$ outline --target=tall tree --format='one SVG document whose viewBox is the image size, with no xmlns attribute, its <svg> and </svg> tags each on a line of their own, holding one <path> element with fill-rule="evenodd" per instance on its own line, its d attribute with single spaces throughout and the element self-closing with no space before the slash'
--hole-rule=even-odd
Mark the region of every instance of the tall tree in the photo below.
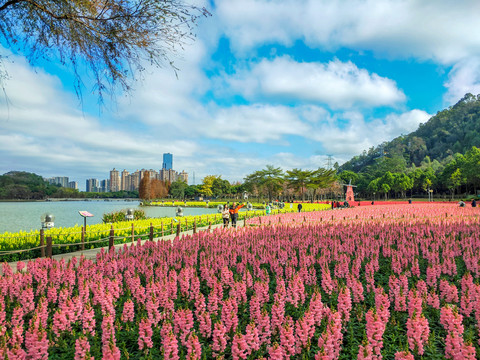
<svg viewBox="0 0 480 360">
<path fill-rule="evenodd" d="M 215 175 L 207 175 L 202 179 L 202 183 L 200 187 L 199 188 L 200 193 L 204 195 L 205 196 L 209 197 L 213 195 L 213 193 L 212 189 L 214 181 L 219 177 Z"/>
<path fill-rule="evenodd" d="M 150 175 L 149 171 L 146 171 L 143 176 L 140 182 L 139 187 L 139 198 L 143 200 L 147 200 L 147 201 L 151 199 L 151 188 Z"/>
<path fill-rule="evenodd" d="M 181 180 L 176 181 L 171 183 L 169 194 L 175 199 L 180 199 L 180 200 L 185 198 L 185 191 L 188 186 L 186 182 Z"/>
<path fill-rule="evenodd" d="M 452 174 L 449 179 L 448 185 L 451 190 L 452 196 L 452 200 L 453 200 L 455 193 L 456 189 L 460 186 L 461 186 L 464 181 L 464 177 L 463 177 L 460 169 L 458 167 Z"/>
<path fill-rule="evenodd" d="M 303 201 L 305 200 L 305 194 L 306 186 L 310 179 L 313 174 L 313 171 L 294 168 L 294 169 L 286 171 L 285 179 L 287 182 L 289 187 L 300 193 Z"/>
<path fill-rule="evenodd" d="M 208 15 L 207 10 L 184 3 L 180 0 L 4 0 L 0 4 L 0 32 L 4 38 L 3 45 L 15 49 L 22 47 L 29 61 L 33 63 L 42 58 L 58 57 L 62 64 L 71 66 L 75 75 L 75 85 L 77 92 L 81 91 L 81 69 L 85 64 L 92 74 L 95 82 L 95 89 L 101 101 L 105 92 L 112 94 L 115 87 L 119 85 L 125 90 L 129 90 L 131 78 L 143 70 L 144 62 L 159 66 L 163 64 L 173 64 L 171 57 L 188 39 L 193 39 L 192 28 L 199 16 Z"/>
<path fill-rule="evenodd" d="M 155 199 L 159 199 L 164 198 L 168 195 L 168 191 L 167 186 L 165 182 L 158 179 L 152 179 L 150 182 L 150 198 Z"/>
<path fill-rule="evenodd" d="M 278 195 L 282 188 L 284 181 L 284 175 L 282 170 L 271 165 L 267 165 L 265 169 L 257 171 L 245 177 L 245 181 L 246 185 L 250 188 L 257 187 L 265 191 L 267 195 L 269 201 L 271 201 L 274 196 Z"/>
<path fill-rule="evenodd" d="M 315 198 L 316 194 L 319 189 L 324 189 L 331 188 L 333 193 L 333 186 L 336 181 L 335 170 L 331 169 L 328 170 L 324 168 L 319 168 L 316 170 L 312 171 L 307 183 L 307 187 L 313 191 L 313 197 Z"/>
</svg>

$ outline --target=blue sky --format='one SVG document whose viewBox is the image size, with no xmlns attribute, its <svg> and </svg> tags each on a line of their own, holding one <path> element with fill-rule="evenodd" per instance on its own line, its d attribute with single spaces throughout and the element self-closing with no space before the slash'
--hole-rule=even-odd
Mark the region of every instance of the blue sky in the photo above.
<svg viewBox="0 0 480 360">
<path fill-rule="evenodd" d="M 2 63 L 11 77 L 4 83 L 8 98 L 0 97 L 0 174 L 13 170 L 34 172 L 45 177 L 68 176 L 84 189 L 86 178 L 106 179 L 112 167 L 122 170 L 161 169 L 163 152 L 172 152 L 175 170 L 188 172 L 192 184 L 194 171 L 197 185 L 205 175 L 215 174 L 231 181 L 240 181 L 248 174 L 272 164 L 286 170 L 294 168 L 310 169 L 325 167 L 328 153 L 341 163 L 369 148 L 414 130 L 438 111 L 455 103 L 467 92 L 480 94 L 480 23 L 477 16 L 480 12 L 480 2 L 472 0 L 342 0 L 229 0 L 207 1 L 197 0 L 194 4 L 207 7 L 213 16 L 201 20 L 196 30 L 197 38 L 176 55 L 175 64 L 179 68 L 178 79 L 171 67 L 153 68 L 146 65 L 146 70 L 129 95 L 119 93 L 114 104 L 107 99 L 104 109 L 99 107 L 86 78 L 82 105 L 74 93 L 71 73 L 54 59 L 31 66 L 20 53 L 13 54 L 6 47 L 0 51 L 9 58 Z"/>
</svg>

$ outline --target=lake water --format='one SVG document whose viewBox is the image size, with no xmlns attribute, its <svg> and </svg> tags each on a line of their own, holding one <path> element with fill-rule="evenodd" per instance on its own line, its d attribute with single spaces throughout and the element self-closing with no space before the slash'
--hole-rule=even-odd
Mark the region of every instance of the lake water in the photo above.
<svg viewBox="0 0 480 360">
<path fill-rule="evenodd" d="M 103 214 L 130 208 L 144 210 L 147 217 L 174 217 L 175 213 L 176 207 L 167 207 L 139 206 L 139 201 L 135 201 L 113 200 L 109 201 L 99 200 L 91 200 L 87 201 L 61 201 L 39 202 L 0 202 L 0 233 L 9 232 L 28 231 L 41 228 L 41 214 L 48 213 L 55 215 L 55 227 L 71 227 L 77 224 L 83 225 L 83 218 L 79 215 L 78 211 L 87 211 L 94 215 L 94 217 L 87 218 L 87 224 L 95 224 L 102 223 Z M 184 207 L 184 215 L 198 215 L 216 213 L 216 209 Z"/>
</svg>

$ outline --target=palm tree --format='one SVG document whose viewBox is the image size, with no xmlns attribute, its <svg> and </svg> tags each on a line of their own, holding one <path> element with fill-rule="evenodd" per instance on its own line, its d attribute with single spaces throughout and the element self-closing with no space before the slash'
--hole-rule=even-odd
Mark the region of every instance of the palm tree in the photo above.
<svg viewBox="0 0 480 360">
<path fill-rule="evenodd" d="M 311 178 L 315 171 L 297 169 L 297 168 L 291 169 L 293 170 L 288 170 L 285 179 L 288 183 L 288 187 L 293 189 L 297 192 L 300 192 L 303 202 L 305 199 L 305 190 L 307 185 L 311 180 Z"/>
<path fill-rule="evenodd" d="M 267 165 L 265 169 L 257 171 L 251 174 L 246 176 L 244 180 L 247 187 L 251 189 L 256 187 L 266 191 L 268 198 L 269 202 L 273 199 L 274 195 L 276 195 L 281 191 L 284 180 L 284 174 L 280 167 L 276 168 L 272 165 Z"/>
</svg>

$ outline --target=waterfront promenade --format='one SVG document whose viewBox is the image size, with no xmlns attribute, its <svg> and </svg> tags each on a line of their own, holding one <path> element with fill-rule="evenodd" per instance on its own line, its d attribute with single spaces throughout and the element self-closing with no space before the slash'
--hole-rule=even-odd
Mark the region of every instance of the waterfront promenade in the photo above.
<svg viewBox="0 0 480 360">
<path fill-rule="evenodd" d="M 91 249 L 87 249 L 79 251 L 54 255 L 53 254 L 52 259 L 59 261 L 63 259 L 67 262 L 74 258 L 74 257 L 79 258 L 83 255 L 86 259 L 95 260 L 97 255 L 102 249 L 107 252 L 109 251 L 108 245 L 107 247 L 102 247 Z M 176 234 L 172 234 L 161 237 L 157 237 L 152 240 L 154 241 L 173 241 L 177 236 Z M 203 227 L 197 229 L 197 232 L 204 231 L 210 231 L 217 228 L 223 227 L 223 224 L 213 224 L 210 226 Z M 116 244 L 114 246 L 115 252 L 124 247 L 124 245 L 130 246 L 133 243 L 129 242 L 129 243 Z M 17 262 L 9 262 L 8 264 L 15 273 L 17 270 Z M 181 232 L 180 239 L 184 236 L 193 234 L 193 230 L 189 230 Z M 241 227 L 245 225 L 245 220 L 239 220 L 237 223 L 237 227 Z M 0 266 L 0 275 L 4 274 L 3 273 L 3 268 L 4 267 Z M 35 261 L 36 259 L 22 261 L 26 264 L 30 261 Z M 142 240 L 142 242 L 148 241 L 150 240 Z"/>
</svg>

